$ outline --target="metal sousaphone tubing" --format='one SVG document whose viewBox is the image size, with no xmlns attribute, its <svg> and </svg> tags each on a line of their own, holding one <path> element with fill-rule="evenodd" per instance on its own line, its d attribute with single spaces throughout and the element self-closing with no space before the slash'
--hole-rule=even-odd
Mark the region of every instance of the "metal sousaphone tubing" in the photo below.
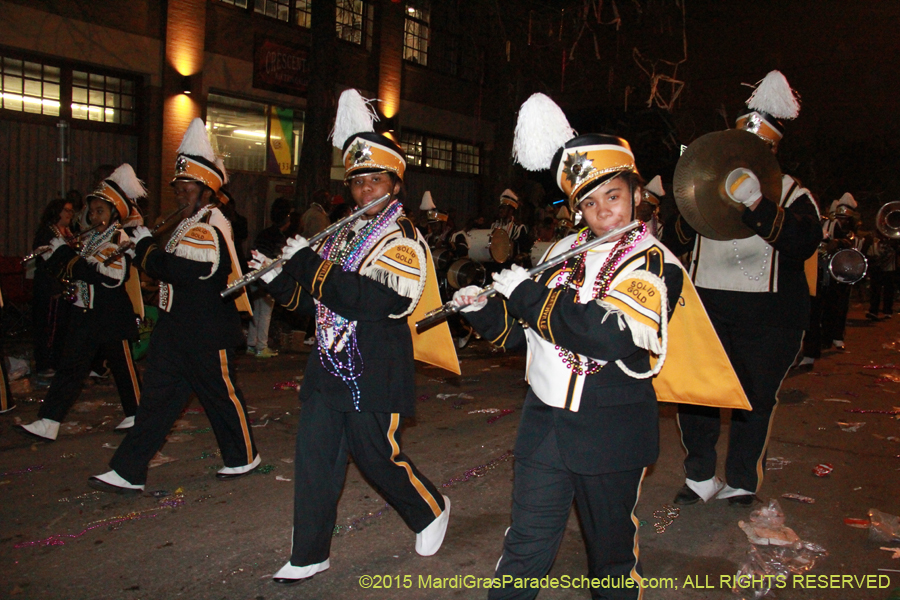
<svg viewBox="0 0 900 600">
<path fill-rule="evenodd" d="M 746 238 L 755 234 L 740 220 L 745 208 L 727 197 L 725 191 L 725 180 L 732 170 L 741 167 L 751 170 L 759 178 L 762 194 L 774 202 L 780 201 L 782 192 L 782 174 L 777 161 L 769 146 L 761 139 L 750 132 L 732 129 L 710 133 L 702 136 L 689 145 L 677 163 L 673 181 L 673 192 L 679 211 L 688 224 L 702 236 L 715 240 L 728 240 Z"/>
</svg>

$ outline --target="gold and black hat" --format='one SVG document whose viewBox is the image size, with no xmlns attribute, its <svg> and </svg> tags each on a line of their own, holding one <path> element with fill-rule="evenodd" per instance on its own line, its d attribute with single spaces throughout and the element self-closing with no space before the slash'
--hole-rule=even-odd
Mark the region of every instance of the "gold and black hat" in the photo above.
<svg viewBox="0 0 900 600">
<path fill-rule="evenodd" d="M 517 195 L 510 189 L 506 189 L 500 196 L 499 202 L 500 206 L 510 206 L 513 210 L 517 210 L 519 206 L 519 199 Z"/>
<path fill-rule="evenodd" d="M 551 170 L 554 174 L 557 185 L 568 196 L 570 208 L 576 208 L 582 199 L 598 187 L 624 172 L 637 172 L 634 156 L 627 141 L 618 137 L 601 134 L 586 134 L 570 139 L 557 153 L 551 165 Z"/>
<path fill-rule="evenodd" d="M 776 149 L 784 134 L 783 120 L 789 120 L 798 117 L 800 108 L 799 99 L 795 91 L 791 88 L 784 75 L 776 70 L 772 70 L 760 81 L 747 101 L 747 110 L 737 117 L 736 128 L 745 130 L 755 134 Z"/>
<path fill-rule="evenodd" d="M 374 121 L 378 118 L 371 105 L 371 101 L 363 98 L 355 88 L 343 91 L 339 100 L 332 137 L 333 145 L 342 150 L 342 158 L 345 169 L 345 181 L 356 175 L 381 172 L 393 173 L 403 180 L 406 166 L 406 161 L 402 149 L 391 139 L 374 131 Z"/>
<path fill-rule="evenodd" d="M 428 223 L 447 222 L 449 217 L 448 213 L 441 211 L 437 209 L 433 209 L 426 212 Z"/>
<path fill-rule="evenodd" d="M 104 200 L 115 208 L 122 222 L 140 215 L 136 203 L 137 199 L 146 197 L 147 191 L 143 184 L 137 177 L 131 165 L 127 163 L 123 163 L 91 193 L 87 197 L 88 202 L 94 198 Z"/>
<path fill-rule="evenodd" d="M 193 181 L 198 182 L 208 187 L 218 196 L 221 188 L 227 181 L 227 176 L 222 160 L 217 158 L 210 143 L 205 125 L 202 119 L 195 118 L 190 124 L 178 149 L 175 166 L 175 173 L 171 183 L 178 181 Z"/>
</svg>

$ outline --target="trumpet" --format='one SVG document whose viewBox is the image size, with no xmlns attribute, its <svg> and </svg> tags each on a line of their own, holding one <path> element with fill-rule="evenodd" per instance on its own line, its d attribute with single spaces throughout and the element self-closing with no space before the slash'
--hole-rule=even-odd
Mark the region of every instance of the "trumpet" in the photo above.
<svg viewBox="0 0 900 600">
<path fill-rule="evenodd" d="M 52 249 L 50 245 L 43 245 L 34 249 L 34 251 L 22 258 L 22 265 L 32 260 Z M 80 243 L 80 239 L 105 223 L 101 222 L 72 237 L 61 236 L 68 245 L 74 242 Z"/>
<path fill-rule="evenodd" d="M 309 245 L 312 246 L 319 241 L 326 238 L 348 223 L 354 220 L 363 214 L 372 207 L 390 198 L 391 194 L 389 193 L 360 207 L 346 217 L 329 226 L 308 240 Z M 249 272 L 236 280 L 222 291 L 220 295 L 224 298 L 259 279 L 263 275 L 283 264 L 286 260 L 282 257 L 279 257 L 267 265 L 256 270 Z"/>
<path fill-rule="evenodd" d="M 113 263 L 118 258 L 124 254 L 129 250 L 135 247 L 135 243 L 130 239 L 129 239 L 119 245 L 114 252 L 104 259 L 103 264 L 107 266 Z M 165 216 L 165 218 L 150 230 L 151 235 L 155 235 L 159 231 L 166 225 L 169 220 L 183 211 L 189 205 L 186 203 L 181 205 L 176 209 Z"/>
<path fill-rule="evenodd" d="M 570 259 L 595 247 L 639 227 L 642 223 L 638 220 L 634 220 L 628 224 L 610 231 L 603 235 L 551 258 L 527 271 L 529 278 Z M 454 314 L 460 311 L 461 307 L 451 301 L 436 309 L 431 311 L 422 319 L 416 323 L 416 332 L 420 334 L 441 323 Z M 492 285 L 484 288 L 475 296 L 476 300 L 493 296 L 496 292 Z"/>
</svg>

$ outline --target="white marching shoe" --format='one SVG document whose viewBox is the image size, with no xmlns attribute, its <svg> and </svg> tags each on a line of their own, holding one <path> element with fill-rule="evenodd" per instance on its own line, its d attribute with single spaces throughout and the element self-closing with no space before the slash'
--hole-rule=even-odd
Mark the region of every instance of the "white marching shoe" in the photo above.
<svg viewBox="0 0 900 600">
<path fill-rule="evenodd" d="M 132 484 L 119 475 L 114 469 L 108 472 L 97 476 L 91 477 L 88 481 L 89 486 L 100 491 L 122 494 L 134 494 L 144 490 L 144 484 Z"/>
<path fill-rule="evenodd" d="M 316 574 L 330 568 L 330 559 L 327 559 L 320 563 L 299 567 L 292 565 L 289 561 L 273 575 L 273 579 L 276 583 L 289 585 L 301 582 L 307 580 Z"/>
<path fill-rule="evenodd" d="M 135 422 L 135 416 L 128 416 L 123 419 L 115 428 L 116 431 L 121 431 L 129 429 L 133 427 Z"/>
<path fill-rule="evenodd" d="M 700 482 L 688 479 L 686 479 L 686 485 L 698 495 L 703 502 L 706 502 L 715 497 L 725 485 L 723 481 L 716 476 L 708 480 Z"/>
<path fill-rule="evenodd" d="M 257 468 L 261 463 L 261 457 L 257 454 L 254 460 L 249 464 L 237 467 L 224 467 L 217 471 L 216 477 L 220 480 L 224 480 L 233 479 L 248 474 Z"/>
<path fill-rule="evenodd" d="M 421 532 L 416 535 L 416 543 L 415 548 L 417 553 L 422 556 L 430 556 L 435 554 L 441 546 L 445 536 L 448 525 L 451 506 L 450 499 L 444 495 L 445 508 L 439 516 Z"/>
<path fill-rule="evenodd" d="M 34 436 L 51 441 L 55 441 L 58 435 L 60 424 L 59 422 L 44 418 L 38 420 L 26 425 L 24 424 L 20 425 L 21 429 Z"/>
</svg>

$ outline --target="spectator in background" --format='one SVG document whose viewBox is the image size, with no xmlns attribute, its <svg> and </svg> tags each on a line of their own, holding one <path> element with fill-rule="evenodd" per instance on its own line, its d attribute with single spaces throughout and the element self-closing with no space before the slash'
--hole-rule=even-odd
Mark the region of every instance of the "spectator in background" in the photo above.
<svg viewBox="0 0 900 600">
<path fill-rule="evenodd" d="M 879 309 L 886 319 L 892 318 L 894 298 L 896 287 L 896 262 L 897 258 L 896 241 L 885 236 L 881 231 L 877 231 L 866 253 L 868 260 L 871 289 L 870 305 L 866 317 L 871 320 L 879 320 Z"/>
<path fill-rule="evenodd" d="M 350 205 L 346 203 L 342 196 L 338 195 L 333 195 L 331 202 L 331 210 L 329 214 L 329 219 L 331 223 L 334 223 L 345 217 L 351 213 L 353 209 Z"/>
<path fill-rule="evenodd" d="M 303 237 L 309 238 L 317 234 L 326 228 L 330 223 L 329 217 L 324 207 L 329 205 L 331 201 L 331 197 L 327 190 L 319 189 L 314 193 L 309 207 L 303 214 L 301 218 L 302 230 Z"/>
<path fill-rule="evenodd" d="M 270 358 L 278 355 L 278 352 L 268 347 L 268 336 L 274 304 L 274 300 L 263 288 L 255 288 L 251 295 L 253 302 L 252 308 L 253 313 L 248 332 L 246 353 L 257 358 Z M 291 203 L 287 198 L 281 197 L 274 200 L 270 208 L 270 217 L 272 225 L 260 231 L 255 240 L 252 250 L 273 259 L 278 257 L 287 239 L 285 233 L 290 225 Z"/>
<path fill-rule="evenodd" d="M 227 198 L 227 202 L 222 203 L 220 207 L 221 211 L 231 224 L 234 244 L 240 266 L 242 272 L 246 272 L 247 268 L 247 256 L 245 250 L 245 243 L 249 236 L 249 232 L 248 221 L 246 217 L 237 212 L 236 199 L 232 193 L 228 190 L 223 188 L 219 191 Z"/>
</svg>

